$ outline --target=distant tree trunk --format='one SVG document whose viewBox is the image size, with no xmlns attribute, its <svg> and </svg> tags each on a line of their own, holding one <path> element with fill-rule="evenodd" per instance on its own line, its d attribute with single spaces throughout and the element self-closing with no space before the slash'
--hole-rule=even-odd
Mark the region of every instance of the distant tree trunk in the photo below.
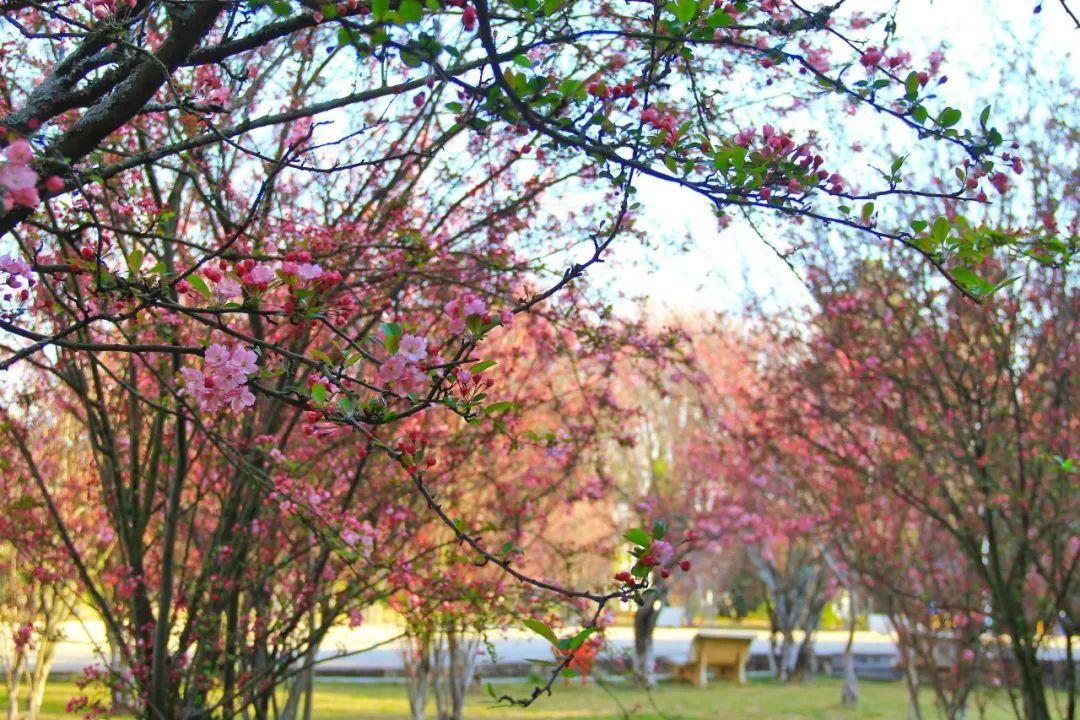
<svg viewBox="0 0 1080 720">
<path fill-rule="evenodd" d="M 25 651 L 17 651 L 14 660 L 9 666 L 7 674 L 8 706 L 7 720 L 19 720 L 20 713 L 19 708 L 20 687 L 25 670 Z"/>
<path fill-rule="evenodd" d="M 638 680 L 644 687 L 651 688 L 655 686 L 655 664 L 654 633 L 668 590 L 666 585 L 658 581 L 654 586 L 660 591 L 654 601 L 636 607 L 634 618 L 634 671 Z"/>
<path fill-rule="evenodd" d="M 898 648 L 902 655 L 903 660 L 905 680 L 908 690 L 909 700 L 907 714 L 908 720 L 923 720 L 919 699 L 919 679 L 915 653 L 910 642 L 906 637 L 906 627 L 898 622 L 898 618 L 894 617 L 892 621 L 897 632 Z"/>
<path fill-rule="evenodd" d="M 48 644 L 40 649 L 33 670 L 30 675 L 30 695 L 28 709 L 28 720 L 37 720 L 39 716 L 47 683 L 55 653 L 55 642 L 48 642 Z"/>
<path fill-rule="evenodd" d="M 301 717 L 300 712 L 300 704 L 303 700 L 303 720 L 310 720 L 313 685 L 314 666 L 317 658 L 317 644 L 312 642 L 305 652 L 301 668 L 297 674 L 290 688 L 289 694 L 280 716 L 282 720 L 297 720 Z M 313 604 L 309 609 L 307 621 L 309 634 L 314 638 L 316 618 L 315 607 Z"/>
<path fill-rule="evenodd" d="M 817 591 L 811 595 L 806 605 L 802 622 L 803 638 L 800 644 L 796 662 L 796 677 L 807 683 L 818 670 L 816 653 L 814 647 L 815 638 L 828 597 L 820 586 Z"/>
<path fill-rule="evenodd" d="M 410 707 L 410 720 L 424 720 L 426 703 L 431 672 L 432 658 L 432 639 L 430 634 L 426 632 L 418 635 L 409 635 L 404 641 L 404 651 L 406 688 Z"/>
<path fill-rule="evenodd" d="M 848 636 L 844 653 L 844 659 L 842 693 L 842 705 L 846 707 L 857 707 L 859 696 L 858 680 L 855 669 L 853 650 L 853 644 L 856 625 L 857 611 L 857 600 L 854 591 L 849 589 L 848 593 L 849 601 Z"/>
<path fill-rule="evenodd" d="M 444 625 L 433 645 L 432 678 L 439 720 L 462 720 L 466 693 L 474 678 L 476 666 L 476 655 L 479 639 L 469 635 L 465 629 L 459 627 L 452 621 Z"/>
<path fill-rule="evenodd" d="M 1075 627 L 1070 618 L 1063 617 L 1062 627 L 1065 635 L 1065 666 L 1066 676 L 1064 685 L 1067 695 L 1067 701 L 1066 720 L 1075 720 L 1076 714 L 1077 680 L 1077 666 L 1075 661 L 1072 636 L 1075 631 Z"/>
<path fill-rule="evenodd" d="M 798 659 L 798 648 L 792 629 L 782 629 L 782 638 L 780 652 L 778 674 L 778 679 L 782 682 L 788 682 L 794 675 Z"/>
</svg>

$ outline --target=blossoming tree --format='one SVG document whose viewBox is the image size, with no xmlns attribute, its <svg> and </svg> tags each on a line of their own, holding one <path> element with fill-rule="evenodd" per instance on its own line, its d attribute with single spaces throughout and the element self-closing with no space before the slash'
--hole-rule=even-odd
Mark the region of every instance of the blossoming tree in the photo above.
<svg viewBox="0 0 1080 720">
<path fill-rule="evenodd" d="M 0 61 L 0 122 L 4 135 L 0 329 L 5 335 L 0 369 L 39 374 L 64 396 L 90 446 L 102 504 L 116 537 L 120 583 L 106 588 L 80 569 L 84 589 L 122 647 L 126 670 L 115 677 L 133 688 L 140 716 L 161 719 L 192 713 L 269 716 L 274 688 L 295 672 L 330 623 L 384 592 L 395 562 L 409 553 L 403 520 L 428 511 L 478 554 L 522 583 L 597 605 L 638 594 L 645 584 L 639 563 L 614 587 L 584 592 L 524 575 L 456 523 L 425 483 L 424 441 L 404 435 L 403 422 L 434 407 L 468 420 L 499 413 L 500 402 L 474 381 L 486 338 L 564 290 L 560 311 L 586 336 L 607 312 L 571 289 L 632 225 L 636 179 L 653 176 L 706 198 L 718 209 L 830 222 L 898 242 L 943 269 L 962 293 L 981 292 L 979 277 L 961 272 L 978 259 L 978 242 L 951 244 L 927 228 L 892 227 L 878 209 L 899 196 L 927 193 L 978 202 L 999 178 L 1003 138 L 988 116 L 953 108 L 938 94 L 940 57 L 920 59 L 887 48 L 889 18 L 868 18 L 841 5 L 806 8 L 795 2 L 562 3 L 557 0 L 470 1 L 134 0 L 51 5 L 11 0 L 4 5 Z M 836 171 L 816 135 L 795 130 L 802 108 L 839 125 L 858 106 L 884 114 L 900 130 L 940 143 L 942 167 L 960 173 L 948 188 L 910 189 L 890 156 L 881 180 L 853 183 Z M 28 469 L 39 465 L 20 413 L 8 412 L 2 423 Z M 346 575 L 343 594 L 321 578 Z M 62 515 L 50 513 L 58 534 L 68 532 Z M 596 201 L 566 203 L 573 191 Z M 753 117 L 732 108 L 754 101 Z M 80 548 L 63 543 L 79 568 Z M 656 536 L 639 543 L 638 562 Z"/>
</svg>

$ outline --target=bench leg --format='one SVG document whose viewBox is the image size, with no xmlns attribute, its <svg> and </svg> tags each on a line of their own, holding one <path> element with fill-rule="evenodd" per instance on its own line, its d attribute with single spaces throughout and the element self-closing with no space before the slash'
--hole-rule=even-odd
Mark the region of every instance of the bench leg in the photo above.
<svg viewBox="0 0 1080 720">
<path fill-rule="evenodd" d="M 705 687 L 708 681 L 707 674 L 707 664 L 703 661 L 699 661 L 698 666 L 697 664 L 694 680 L 695 687 L 701 688 Z"/>
</svg>

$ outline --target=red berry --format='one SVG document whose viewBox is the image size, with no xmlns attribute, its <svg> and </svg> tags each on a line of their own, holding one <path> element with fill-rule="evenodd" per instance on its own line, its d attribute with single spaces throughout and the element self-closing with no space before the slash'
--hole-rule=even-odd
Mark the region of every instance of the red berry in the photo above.
<svg viewBox="0 0 1080 720">
<path fill-rule="evenodd" d="M 691 564 L 689 560 L 684 560 L 679 563 L 680 568 L 685 572 L 689 571 L 691 568 Z"/>
</svg>

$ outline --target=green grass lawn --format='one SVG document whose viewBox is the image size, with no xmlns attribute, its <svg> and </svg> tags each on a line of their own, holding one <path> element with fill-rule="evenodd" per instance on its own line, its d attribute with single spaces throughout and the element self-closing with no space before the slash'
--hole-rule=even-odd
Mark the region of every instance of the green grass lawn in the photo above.
<svg viewBox="0 0 1080 720">
<path fill-rule="evenodd" d="M 737 719 L 776 720 L 884 718 L 901 720 L 906 717 L 906 688 L 901 682 L 862 682 L 860 705 L 855 711 L 839 707 L 840 686 L 837 680 L 816 678 L 805 685 L 781 686 L 771 681 L 752 681 L 744 688 L 717 681 L 702 691 L 687 685 L 663 684 L 651 695 L 623 684 L 609 686 L 611 695 L 594 685 L 557 687 L 553 697 L 544 697 L 528 708 L 495 707 L 486 694 L 478 693 L 470 698 L 465 718 L 498 718 L 502 720 L 555 720 L 563 718 L 582 720 L 616 720 L 625 717 L 620 705 L 637 720 L 716 720 Z M 358 683 L 341 680 L 323 680 L 318 683 L 315 704 L 315 719 L 320 720 L 408 720 L 408 706 L 403 685 Z M 80 716 L 64 713 L 64 706 L 70 697 L 80 693 L 71 682 L 54 682 L 48 687 L 43 720 L 72 720 Z M 1002 695 L 989 704 L 984 720 L 1006 720 L 1013 717 Z M 523 697 L 532 687 L 524 684 L 499 685 L 496 690 Z M 971 707 L 969 717 L 975 720 L 980 718 L 977 708 Z M 925 710 L 928 717 L 935 717 L 928 698 Z M 6 699 L 0 691 L 0 707 L 6 708 Z M 433 705 L 427 717 L 435 718 Z"/>
</svg>

